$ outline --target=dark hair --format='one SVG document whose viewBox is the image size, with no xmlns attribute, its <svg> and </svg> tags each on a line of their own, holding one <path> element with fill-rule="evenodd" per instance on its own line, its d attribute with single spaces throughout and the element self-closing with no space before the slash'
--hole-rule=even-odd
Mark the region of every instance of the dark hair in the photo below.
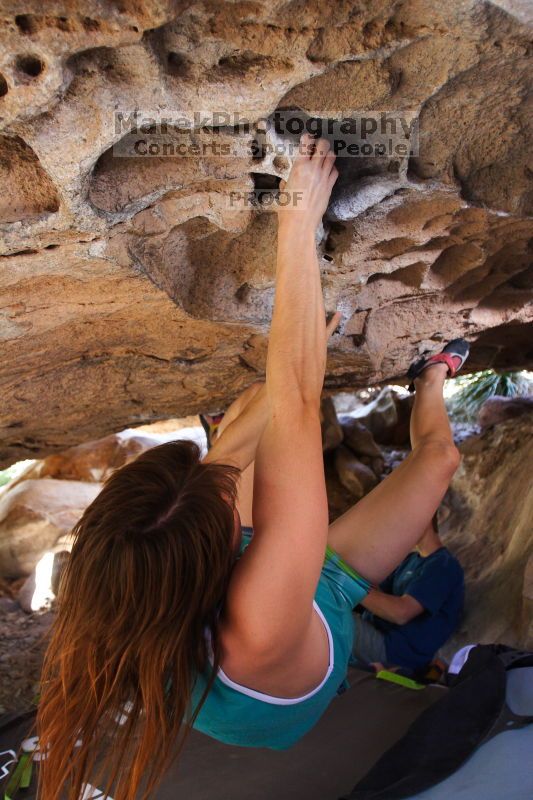
<svg viewBox="0 0 533 800">
<path fill-rule="evenodd" d="M 433 516 L 431 522 L 434 532 L 438 534 L 439 533 L 438 516 L 438 509 Z"/>
<path fill-rule="evenodd" d="M 84 784 L 106 777 L 105 795 L 112 793 L 116 800 L 134 800 L 140 788 L 142 798 L 149 797 L 167 767 L 179 752 L 200 707 L 188 709 L 195 674 L 207 666 L 206 628 L 210 634 L 214 665 L 213 680 L 220 658 L 216 615 L 225 596 L 234 559 L 234 511 L 238 468 L 200 461 L 200 449 L 191 441 L 176 441 L 150 449 L 112 475 L 76 525 L 71 557 L 59 590 L 58 609 L 44 663 L 37 726 L 40 747 L 47 757 L 40 762 L 39 796 L 42 800 L 79 799 Z M 109 735 L 113 739 L 95 776 L 99 740 Z"/>
</svg>

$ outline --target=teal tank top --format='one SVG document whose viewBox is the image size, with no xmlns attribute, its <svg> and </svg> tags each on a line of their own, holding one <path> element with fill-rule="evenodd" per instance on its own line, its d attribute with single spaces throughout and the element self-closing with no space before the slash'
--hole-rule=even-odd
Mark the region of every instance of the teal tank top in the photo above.
<svg viewBox="0 0 533 800">
<path fill-rule="evenodd" d="M 258 692 L 235 683 L 220 669 L 193 726 L 197 730 L 228 744 L 252 747 L 263 747 L 280 750 L 290 747 L 314 726 L 336 695 L 346 688 L 347 669 L 351 654 L 354 636 L 354 623 L 352 615 L 352 604 L 337 583 L 331 576 L 332 564 L 326 561 L 320 577 L 314 599 L 314 606 L 322 620 L 328 635 L 330 651 L 328 670 L 322 681 L 314 690 L 299 698 L 278 698 Z M 207 685 L 208 675 L 208 671 L 198 675 L 191 698 L 192 709 L 196 707 Z M 252 529 L 243 529 L 242 553 L 251 540 Z M 361 587 L 361 598 L 368 590 L 368 586 Z"/>
</svg>

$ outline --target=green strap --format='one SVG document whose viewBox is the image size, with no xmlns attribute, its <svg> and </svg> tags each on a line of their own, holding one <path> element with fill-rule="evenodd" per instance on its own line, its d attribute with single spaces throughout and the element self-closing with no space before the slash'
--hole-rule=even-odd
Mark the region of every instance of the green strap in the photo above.
<svg viewBox="0 0 533 800">
<path fill-rule="evenodd" d="M 349 565 L 348 565 L 334 549 L 327 544 L 325 554 L 325 561 L 331 560 L 344 572 L 356 581 L 361 582 L 367 585 L 370 585 L 368 581 L 360 575 Z"/>
<path fill-rule="evenodd" d="M 32 777 L 32 753 L 23 753 L 20 758 L 10 778 L 5 790 L 4 796 L 4 800 L 12 800 L 19 789 L 26 789 L 30 786 Z"/>
<path fill-rule="evenodd" d="M 419 683 L 409 678 L 394 672 L 386 670 L 381 670 L 376 675 L 377 679 L 385 680 L 402 686 L 409 689 L 418 690 L 426 688 L 425 685 Z"/>
</svg>

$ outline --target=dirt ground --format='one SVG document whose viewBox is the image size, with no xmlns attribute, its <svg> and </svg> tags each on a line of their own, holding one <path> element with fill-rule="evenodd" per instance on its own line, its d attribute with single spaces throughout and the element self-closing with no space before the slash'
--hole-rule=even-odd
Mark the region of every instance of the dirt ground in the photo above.
<svg viewBox="0 0 533 800">
<path fill-rule="evenodd" d="M 9 596 L 5 589 L 0 599 L 0 713 L 23 710 L 31 705 L 37 693 L 42 659 L 46 644 L 45 638 L 53 618 L 53 612 L 47 611 L 27 614 Z"/>
</svg>

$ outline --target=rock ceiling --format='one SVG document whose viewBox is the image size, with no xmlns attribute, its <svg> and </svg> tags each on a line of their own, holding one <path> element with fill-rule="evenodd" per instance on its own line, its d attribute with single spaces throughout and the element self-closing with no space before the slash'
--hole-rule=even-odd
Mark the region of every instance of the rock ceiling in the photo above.
<svg viewBox="0 0 533 800">
<path fill-rule="evenodd" d="M 96 2 L 4 2 L 0 11 L 0 236 L 2 257 L 0 267 L 0 464 L 49 453 L 130 425 L 220 407 L 263 372 L 273 291 L 276 221 L 268 207 L 232 208 L 228 194 L 273 186 L 286 174 L 291 161 L 264 146 L 284 140 L 272 126 L 222 124 L 216 114 L 239 115 L 253 123 L 270 119 L 280 108 L 325 121 L 352 118 L 373 111 L 402 115 L 418 123 L 419 151 L 410 157 L 338 158 L 340 176 L 317 241 L 327 310 L 341 309 L 344 323 L 330 344 L 327 387 L 361 386 L 401 377 L 416 354 L 461 334 L 473 341 L 472 367 L 523 367 L 533 362 L 531 141 L 533 125 L 531 31 L 527 2 L 417 1 L 252 0 L 248 2 Z M 200 114 L 197 127 L 173 124 L 165 135 L 190 155 L 144 157 L 117 156 L 136 120 L 193 119 Z M 222 159 L 215 149 L 229 147 L 232 157 Z"/>
</svg>

